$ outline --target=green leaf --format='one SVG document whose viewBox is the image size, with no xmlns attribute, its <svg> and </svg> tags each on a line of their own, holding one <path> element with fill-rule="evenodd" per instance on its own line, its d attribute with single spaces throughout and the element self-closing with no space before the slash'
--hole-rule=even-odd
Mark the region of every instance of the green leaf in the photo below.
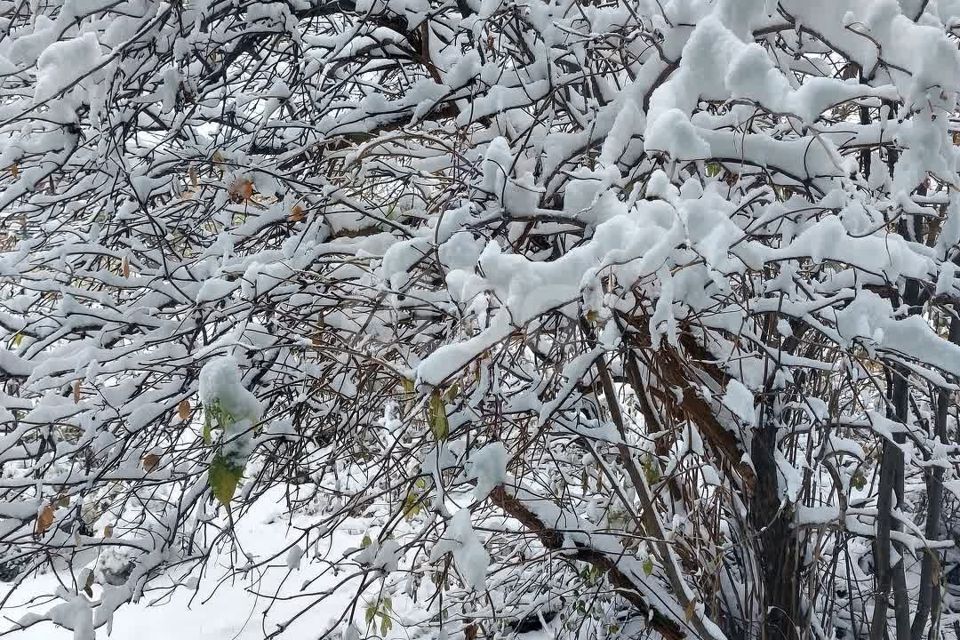
<svg viewBox="0 0 960 640">
<path fill-rule="evenodd" d="M 642 564 L 642 568 L 646 576 L 651 576 L 654 567 L 652 559 L 648 556 Z"/>
<path fill-rule="evenodd" d="M 449 387 L 443 395 L 443 399 L 448 402 L 451 402 L 459 396 L 461 391 L 459 384 L 455 383 Z"/>
<path fill-rule="evenodd" d="M 431 429 L 437 441 L 444 441 L 448 438 L 449 432 L 449 425 L 446 414 L 445 404 L 442 395 L 438 389 L 435 389 L 431 395 L 429 407 L 429 421 Z"/>
<path fill-rule="evenodd" d="M 206 411 L 204 416 L 203 437 L 205 444 L 210 445 L 212 441 L 212 421 L 210 411 Z"/>
<path fill-rule="evenodd" d="M 369 534 L 365 534 L 361 542 L 361 548 L 364 549 L 368 547 L 372 544 L 372 540 Z"/>
<path fill-rule="evenodd" d="M 377 613 L 377 608 L 375 604 L 371 603 L 372 604 L 368 604 L 365 610 L 365 621 L 368 629 L 373 622 Z"/>
<path fill-rule="evenodd" d="M 653 456 L 648 454 L 644 458 L 642 464 L 647 482 L 652 485 L 657 483 L 661 479 L 659 465 L 657 460 Z"/>
<path fill-rule="evenodd" d="M 862 471 L 858 470 L 853 476 L 851 480 L 851 485 L 858 490 L 862 490 L 866 484 L 866 479 Z"/>
<path fill-rule="evenodd" d="M 721 170 L 721 165 L 716 162 L 709 162 L 705 168 L 707 177 L 714 177 L 718 175 Z"/>
<path fill-rule="evenodd" d="M 412 491 L 405 496 L 403 507 L 403 515 L 408 520 L 412 520 L 421 510 L 421 506 L 419 502 L 419 495 Z"/>
<path fill-rule="evenodd" d="M 228 507 L 235 493 L 236 489 L 243 474 L 243 466 L 231 461 L 218 452 L 212 461 L 208 470 L 208 482 L 215 496 L 221 504 Z"/>
<path fill-rule="evenodd" d="M 380 635 L 385 637 L 389 632 L 392 628 L 392 621 L 387 614 L 381 613 L 381 618 Z"/>
<path fill-rule="evenodd" d="M 226 429 L 237 421 L 235 417 L 223 409 L 219 401 L 214 401 L 209 406 L 205 406 L 203 437 L 206 444 L 212 444 L 212 430 L 215 425 L 221 429 Z"/>
</svg>

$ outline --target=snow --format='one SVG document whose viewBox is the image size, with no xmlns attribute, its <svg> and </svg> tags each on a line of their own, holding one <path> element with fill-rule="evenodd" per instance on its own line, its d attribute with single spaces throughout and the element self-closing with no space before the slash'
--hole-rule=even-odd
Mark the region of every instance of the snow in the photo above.
<svg viewBox="0 0 960 640">
<path fill-rule="evenodd" d="M 43 50 L 37 61 L 38 76 L 34 96 L 35 102 L 41 102 L 51 98 L 61 91 L 68 88 L 78 79 L 94 70 L 103 60 L 100 46 L 95 33 L 86 33 L 78 37 L 52 43 Z"/>
<path fill-rule="evenodd" d="M 431 561 L 435 561 L 445 554 L 452 552 L 458 570 L 468 586 L 478 590 L 483 588 L 490 563 L 490 556 L 474 531 L 471 522 L 471 515 L 469 509 L 462 509 L 453 514 L 448 523 L 446 531 L 440 541 L 436 544 L 431 552 Z"/>
<path fill-rule="evenodd" d="M 287 567 L 292 570 L 300 569 L 301 560 L 305 551 L 298 545 L 293 545 L 287 553 L 286 560 Z"/>
<path fill-rule="evenodd" d="M 223 456 L 236 464 L 241 464 L 248 460 L 255 443 L 252 428 L 259 419 L 262 411 L 261 403 L 254 394 L 245 388 L 241 381 L 241 373 L 237 360 L 231 356 L 219 356 L 207 362 L 201 370 L 199 378 L 199 396 L 207 414 L 206 419 L 211 421 L 211 425 L 223 428 Z"/>
<path fill-rule="evenodd" d="M 24 360 L 16 354 L 4 348 L 0 348 L 0 371 L 12 376 L 23 376 L 30 375 L 33 368 L 29 362 Z"/>
<path fill-rule="evenodd" d="M 711 147 L 681 110 L 674 108 L 657 115 L 655 119 L 651 116 L 644 135 L 644 146 L 649 151 L 665 151 L 672 157 L 679 160 L 691 160 L 707 158 L 711 156 Z"/>
<path fill-rule="evenodd" d="M 398 569 L 400 557 L 400 550 L 399 543 L 393 539 L 387 539 L 382 542 L 373 538 L 369 544 L 360 551 L 354 558 L 357 562 L 375 569 L 381 569 L 385 571 L 395 571 Z"/>
<path fill-rule="evenodd" d="M 508 456 L 507 450 L 502 443 L 491 443 L 470 454 L 468 465 L 469 469 L 469 477 L 475 479 L 477 483 L 474 494 L 476 500 L 483 500 L 496 487 L 505 481 Z"/>
<path fill-rule="evenodd" d="M 245 388 L 241 382 L 241 374 L 238 362 L 233 356 L 218 356 L 207 362 L 200 371 L 199 386 L 199 397 L 204 406 L 210 407 L 218 403 L 223 410 L 237 420 L 255 421 L 260 416 L 261 406 L 255 395 Z"/>
<path fill-rule="evenodd" d="M 865 562 L 882 514 L 898 521 L 891 550 L 915 600 L 923 549 L 944 549 L 957 534 L 948 517 L 927 541 L 926 493 L 937 470 L 947 491 L 958 492 L 955 410 L 938 414 L 939 398 L 955 399 L 960 361 L 951 307 L 959 294 L 960 193 L 958 0 L 689 0 L 563 4 L 463 0 L 435 12 L 427 0 L 361 0 L 353 12 L 300 0 L 222 11 L 221 2 L 34 2 L 12 22 L 0 17 L 0 72 L 10 84 L 0 112 L 0 566 L 11 551 L 43 560 L 43 570 L 14 595 L 10 619 L 45 620 L 21 635 L 68 637 L 118 636 L 263 637 L 319 593 L 334 592 L 292 624 L 287 637 L 427 637 L 466 636 L 473 621 L 562 610 L 550 635 L 641 636 L 648 630 L 609 627 L 626 610 L 652 611 L 705 637 L 722 637 L 715 623 L 737 611 L 770 612 L 769 590 L 736 584 L 738 570 L 771 562 L 763 545 L 741 545 L 777 516 L 802 555 L 802 581 L 838 594 L 844 577 L 829 566 L 851 566 L 865 589 L 808 603 L 807 619 L 832 621 L 815 636 L 855 635 L 833 608 L 863 612 L 882 605 Z M 243 480 L 227 509 L 210 495 L 212 459 Z M 880 487 L 871 479 L 893 451 L 896 464 L 895 509 L 878 515 Z M 889 406 L 892 367 L 910 373 L 907 409 Z M 750 473 L 774 485 L 782 509 L 752 501 Z M 764 451 L 752 446 L 760 416 L 776 436 Z M 440 393 L 450 429 L 430 429 Z M 718 587 L 694 574 L 705 565 L 722 577 Z M 209 550 L 205 573 L 184 568 Z M 616 597 L 602 574 L 619 572 Z M 645 480 L 626 466 L 633 450 Z"/>
<path fill-rule="evenodd" d="M 341 579 L 330 573 L 317 577 L 321 569 L 305 556 L 296 560 L 301 564 L 298 580 L 285 579 L 285 571 L 259 571 L 239 575 L 221 584 L 221 579 L 234 562 L 229 546 L 213 553 L 208 574 L 193 587 L 194 579 L 182 580 L 180 589 L 171 593 L 167 589 L 177 581 L 172 578 L 158 580 L 155 591 L 147 590 L 139 601 L 120 608 L 114 615 L 110 635 L 104 627 L 96 631 L 96 638 L 136 638 L 140 640 L 169 640 L 172 636 L 200 640 L 255 640 L 263 637 L 301 609 L 300 587 L 308 577 L 315 580 L 313 589 L 338 584 Z M 237 543 L 249 557 L 262 560 L 296 540 L 300 534 L 283 526 L 282 489 L 262 498 L 238 524 Z M 64 595 L 68 598 L 56 615 L 78 623 L 83 636 L 45 622 L 13 633 L 18 640 L 87 640 L 91 637 L 87 623 L 91 610 L 85 595 Z M 314 607 L 290 626 L 291 637 L 315 637 L 321 630 L 328 629 L 350 602 L 352 581 L 320 607 Z M 28 610 L 27 603 L 32 596 L 49 592 L 57 583 L 53 575 L 46 573 L 28 582 L 5 607 L 6 617 L 1 629 L 9 629 L 22 612 Z M 336 532 L 333 538 L 313 547 L 315 553 L 335 559 L 360 538 L 345 531 Z M 266 596 L 278 592 L 293 599 L 273 602 Z M 302 526 L 310 521 L 301 517 L 294 521 Z"/>
<path fill-rule="evenodd" d="M 733 412 L 744 424 L 749 425 L 755 424 L 756 418 L 756 413 L 753 394 L 741 383 L 736 380 L 730 380 L 728 384 L 722 399 L 723 404 Z"/>
<path fill-rule="evenodd" d="M 237 281 L 230 281 L 219 278 L 209 278 L 203 282 L 196 296 L 196 302 L 200 303 L 219 300 L 227 296 L 241 284 Z"/>
</svg>

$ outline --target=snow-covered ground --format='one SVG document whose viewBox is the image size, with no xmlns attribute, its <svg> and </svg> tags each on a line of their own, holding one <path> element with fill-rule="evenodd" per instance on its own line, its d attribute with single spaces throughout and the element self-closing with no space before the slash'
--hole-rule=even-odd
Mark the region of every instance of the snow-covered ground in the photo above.
<svg viewBox="0 0 960 640">
<path fill-rule="evenodd" d="M 140 640 L 261 640 L 317 599 L 313 594 L 337 587 L 334 593 L 288 626 L 281 638 L 287 640 L 315 640 L 334 625 L 356 596 L 357 580 L 344 580 L 351 568 L 334 575 L 329 569 L 329 563 L 343 557 L 344 551 L 361 546 L 366 530 L 362 521 L 356 520 L 315 544 L 302 557 L 299 569 L 288 569 L 283 553 L 266 572 L 223 580 L 231 564 L 231 545 L 213 555 L 204 575 L 195 588 L 184 585 L 173 591 L 158 589 L 148 591 L 140 601 L 122 606 L 114 616 L 112 630 L 104 627 L 97 630 L 97 639 Z M 278 487 L 257 501 L 237 524 L 236 534 L 239 547 L 255 561 L 274 555 L 297 539 L 300 530 L 318 516 L 299 515 L 290 520 L 285 511 L 282 488 Z M 44 622 L 22 629 L 16 629 L 18 620 L 30 612 L 42 613 L 57 604 L 46 597 L 59 586 L 53 573 L 45 573 L 23 584 L 3 610 L 0 619 L 0 633 L 17 640 L 69 640 L 75 636 L 72 631 Z M 415 627 L 429 615 L 409 598 L 396 593 L 393 599 L 395 622 L 388 638 L 426 640 L 434 636 Z M 353 617 L 362 636 L 378 637 L 374 628 L 363 634 L 365 597 L 361 597 Z M 558 636 L 543 631 L 522 634 L 523 640 L 544 640 Z M 171 580 L 153 582 L 152 587 L 171 587 Z M 340 640 L 341 633 L 336 631 L 329 637 Z M 300 590 L 309 579 L 309 587 Z M 271 598 L 277 594 L 285 600 Z"/>
<path fill-rule="evenodd" d="M 279 586 L 281 595 L 290 596 L 296 594 L 306 578 L 319 574 L 322 568 L 304 556 L 301 569 L 289 573 L 281 561 L 259 579 L 255 577 L 239 578 L 219 584 L 229 562 L 228 550 L 214 556 L 207 573 L 195 590 L 183 586 L 173 593 L 149 592 L 137 603 L 125 605 L 116 613 L 110 637 L 125 640 L 248 640 L 263 637 L 276 629 L 276 624 L 294 614 L 309 602 L 307 598 L 272 602 L 268 598 L 256 594 L 275 594 Z M 237 538 L 244 551 L 256 557 L 271 555 L 286 546 L 288 528 L 284 522 L 282 501 L 268 498 L 260 500 L 237 525 Z M 353 596 L 353 590 L 348 586 L 317 607 L 313 608 L 290 627 L 285 637 L 300 640 L 316 638 L 338 618 Z M 32 610 L 43 611 L 52 604 L 24 604 L 32 597 L 52 593 L 58 584 L 54 575 L 44 574 L 24 585 L 13 600 L 14 604 L 4 607 L 0 630 L 6 631 L 16 626 L 14 622 Z M 44 622 L 7 636 L 23 640 L 67 640 L 74 636 L 71 631 Z M 344 549 L 359 544 L 363 532 L 337 531 L 328 544 L 319 545 L 329 559 L 340 557 Z M 337 579 L 329 574 L 309 587 L 308 591 L 315 592 L 328 588 Z M 108 638 L 108 630 L 101 627 L 96 637 Z M 298 535 L 294 529 L 289 534 L 291 541 Z M 269 608 L 267 618 L 262 614 Z"/>
</svg>

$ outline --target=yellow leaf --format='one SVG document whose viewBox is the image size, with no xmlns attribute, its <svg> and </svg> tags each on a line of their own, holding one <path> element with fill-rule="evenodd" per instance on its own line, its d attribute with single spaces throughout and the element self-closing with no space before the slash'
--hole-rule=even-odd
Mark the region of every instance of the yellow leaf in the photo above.
<svg viewBox="0 0 960 640">
<path fill-rule="evenodd" d="M 208 483 L 218 501 L 229 509 L 230 504 L 243 473 L 243 466 L 233 463 L 218 453 L 212 461 L 208 470 Z"/>
<path fill-rule="evenodd" d="M 35 525 L 35 534 L 39 536 L 46 532 L 53 524 L 55 517 L 54 507 L 49 503 L 43 507 L 43 508 L 38 515 Z"/>
<path fill-rule="evenodd" d="M 180 402 L 177 407 L 178 416 L 182 421 L 186 421 L 190 418 L 191 412 L 191 405 L 188 399 L 184 398 Z"/>
<path fill-rule="evenodd" d="M 449 434 L 449 425 L 446 414 L 446 410 L 442 394 L 437 388 L 431 394 L 429 409 L 429 421 L 431 429 L 437 441 L 445 441 Z"/>
</svg>

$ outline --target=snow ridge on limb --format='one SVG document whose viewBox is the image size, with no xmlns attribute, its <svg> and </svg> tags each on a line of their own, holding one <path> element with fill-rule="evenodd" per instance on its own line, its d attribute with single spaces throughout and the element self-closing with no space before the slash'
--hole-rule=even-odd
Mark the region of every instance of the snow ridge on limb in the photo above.
<svg viewBox="0 0 960 640">
<path fill-rule="evenodd" d="M 642 573 L 642 569 L 632 558 L 624 557 L 624 549 L 603 542 L 599 547 L 594 545 L 594 536 L 576 517 L 559 509 L 519 487 L 500 485 L 491 492 L 490 500 L 537 535 L 544 547 L 596 566 L 606 573 L 617 590 L 646 616 L 651 627 L 665 638 L 677 640 L 688 636 L 687 624 L 683 618 L 683 610 L 672 600 L 664 600 L 662 593 L 664 585 L 655 578 Z"/>
</svg>

